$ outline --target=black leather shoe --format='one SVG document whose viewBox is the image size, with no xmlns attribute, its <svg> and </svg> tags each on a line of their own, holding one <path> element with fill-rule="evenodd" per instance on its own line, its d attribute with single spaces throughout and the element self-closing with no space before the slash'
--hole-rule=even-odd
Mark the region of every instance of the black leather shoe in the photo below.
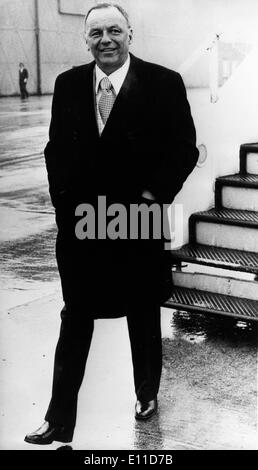
<svg viewBox="0 0 258 470">
<path fill-rule="evenodd" d="M 50 444 L 54 441 L 58 441 L 66 443 L 67 442 L 71 442 L 73 437 L 73 430 L 66 428 L 63 426 L 53 424 L 46 421 L 41 427 L 34 432 L 26 435 L 24 440 L 28 443 L 40 445 L 45 445 Z"/>
<path fill-rule="evenodd" d="M 135 418 L 138 420 L 147 420 L 157 412 L 158 404 L 157 402 L 157 398 L 154 399 L 149 401 L 143 401 L 137 400 L 135 407 Z"/>
</svg>

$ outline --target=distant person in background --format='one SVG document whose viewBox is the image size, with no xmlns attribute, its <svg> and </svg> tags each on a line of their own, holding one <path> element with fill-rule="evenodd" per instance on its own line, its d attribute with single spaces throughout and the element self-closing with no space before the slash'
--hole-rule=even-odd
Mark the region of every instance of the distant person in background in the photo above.
<svg viewBox="0 0 258 470">
<path fill-rule="evenodd" d="M 29 95 L 26 86 L 27 88 L 28 74 L 28 70 L 25 68 L 23 63 L 20 63 L 19 66 L 19 82 L 21 97 L 21 99 L 24 99 L 29 97 Z"/>
</svg>

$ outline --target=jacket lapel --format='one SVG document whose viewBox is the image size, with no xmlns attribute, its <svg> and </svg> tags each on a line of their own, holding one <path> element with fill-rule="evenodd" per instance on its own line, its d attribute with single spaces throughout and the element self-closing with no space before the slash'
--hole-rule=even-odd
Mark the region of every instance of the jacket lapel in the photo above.
<svg viewBox="0 0 258 470">
<path fill-rule="evenodd" d="M 76 91 L 77 100 L 76 98 L 76 105 L 78 110 L 77 115 L 80 121 L 80 128 L 83 137 L 87 134 L 87 138 L 94 139 L 99 136 L 96 118 L 95 105 L 95 95 L 93 87 L 93 78 L 95 62 L 94 61 L 89 64 L 83 67 L 82 72 L 80 76 L 80 82 Z"/>
<path fill-rule="evenodd" d="M 111 112 L 101 136 L 99 134 L 96 115 L 94 83 L 94 73 L 95 61 L 84 66 L 80 75 L 80 82 L 77 84 L 75 92 L 76 98 L 76 116 L 79 121 L 79 125 L 82 138 L 86 136 L 88 141 L 98 139 L 108 138 L 112 135 L 120 133 L 125 134 L 129 134 L 135 131 L 140 126 L 141 120 L 141 110 L 143 109 L 142 102 L 144 94 L 142 88 L 142 80 L 139 80 L 139 74 L 141 73 L 140 66 L 141 61 L 131 54 L 131 59 L 130 66 L 124 82 L 116 99 Z"/>
<path fill-rule="evenodd" d="M 122 132 L 127 134 L 132 132 L 137 129 L 141 121 L 139 111 L 143 109 L 141 102 L 143 98 L 141 80 L 139 80 L 139 64 L 140 60 L 136 58 L 130 53 L 131 59 L 130 66 L 124 82 L 116 99 L 106 124 L 100 138 L 108 137 L 111 134 Z"/>
</svg>

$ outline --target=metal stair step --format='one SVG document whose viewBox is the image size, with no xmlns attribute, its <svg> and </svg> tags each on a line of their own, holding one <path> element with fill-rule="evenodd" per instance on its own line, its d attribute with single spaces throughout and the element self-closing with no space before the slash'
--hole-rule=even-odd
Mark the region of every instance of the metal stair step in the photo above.
<svg viewBox="0 0 258 470">
<path fill-rule="evenodd" d="M 254 152 L 249 152 L 246 157 L 246 165 L 245 163 L 246 168 L 246 172 L 250 174 L 257 174 L 258 172 L 258 153 Z"/>
<path fill-rule="evenodd" d="M 258 142 L 253 142 L 249 143 L 241 144 L 240 149 L 245 149 L 247 151 L 251 151 L 251 150 L 257 153 L 258 153 Z"/>
<path fill-rule="evenodd" d="M 229 209 L 212 209 L 208 211 L 204 211 L 192 214 L 189 220 L 189 239 L 190 243 L 196 243 L 237 250 L 242 250 L 250 252 L 258 252 L 258 211 L 254 211 Z"/>
<path fill-rule="evenodd" d="M 252 174 L 258 174 L 258 143 L 248 143 L 240 146 L 240 173 L 243 174 L 249 173 Z"/>
<path fill-rule="evenodd" d="M 231 175 L 228 175 L 216 178 L 216 183 L 218 183 L 229 186 L 240 187 L 254 188 L 258 188 L 258 174 L 247 174 L 243 175 L 239 174 L 235 174 Z"/>
<path fill-rule="evenodd" d="M 210 314 L 217 314 L 230 316 L 243 319 L 247 321 L 258 321 L 258 301 L 219 294 L 181 287 L 174 287 L 171 297 L 164 303 L 164 306 L 170 308 L 195 312 L 200 312 Z"/>
<path fill-rule="evenodd" d="M 207 211 L 203 211 L 192 214 L 190 218 L 191 221 L 203 221 L 217 223 L 222 224 L 244 226 L 258 228 L 258 212 L 254 211 L 250 211 L 230 209 L 218 209 L 214 208 Z"/>
<path fill-rule="evenodd" d="M 245 274 L 243 277 L 236 277 L 228 275 L 228 271 L 225 271 L 225 275 L 221 274 L 221 270 L 217 268 L 209 267 L 204 268 L 197 265 L 190 265 L 185 266 L 181 269 L 172 270 L 173 285 L 177 287 L 181 287 L 230 296 L 254 300 L 258 301 L 258 282 L 254 279 L 247 279 Z M 249 274 L 247 275 L 254 278 L 253 274 Z"/>
<path fill-rule="evenodd" d="M 232 175 L 229 175 L 217 178 L 215 186 L 215 206 L 217 209 L 226 208 L 230 209 L 254 211 L 258 211 L 258 175 L 247 175 L 236 174 Z"/>
<path fill-rule="evenodd" d="M 258 272 L 258 253 L 211 246 L 199 244 L 187 244 L 182 247 L 171 252 L 174 259 L 199 264 L 232 270 L 252 273 L 257 274 Z"/>
</svg>

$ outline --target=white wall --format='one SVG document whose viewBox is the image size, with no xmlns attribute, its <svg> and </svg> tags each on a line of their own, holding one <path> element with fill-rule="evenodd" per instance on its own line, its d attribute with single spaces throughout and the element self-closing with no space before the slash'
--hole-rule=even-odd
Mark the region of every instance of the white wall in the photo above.
<svg viewBox="0 0 258 470">
<path fill-rule="evenodd" d="M 116 0 L 129 11 L 134 31 L 134 42 L 132 46 L 132 52 L 147 60 L 153 61 L 177 69 L 201 45 L 212 32 L 220 32 L 234 40 L 239 39 L 248 40 L 250 35 L 257 30 L 256 20 L 258 16 L 258 0 Z M 86 50 L 82 34 L 83 30 L 83 17 L 78 15 L 59 14 L 58 5 L 62 6 L 62 11 L 84 14 L 98 0 L 38 0 L 40 21 L 41 66 L 42 70 L 42 91 L 48 93 L 52 92 L 55 78 L 58 73 L 68 68 L 91 60 L 91 56 Z M 17 78 L 17 67 L 19 62 L 24 61 L 32 73 L 28 85 L 31 92 L 36 92 L 36 62 L 35 58 L 36 50 L 34 28 L 34 0 L 0 0 L 0 31 L 1 39 L 0 56 L 0 95 L 17 93 L 18 89 Z M 185 82 L 187 86 L 208 86 L 208 59 L 209 55 L 204 48 L 202 57 L 185 74 Z"/>
<path fill-rule="evenodd" d="M 188 90 L 188 96 L 196 127 L 198 144 L 204 144 L 207 148 L 207 160 L 204 166 L 200 168 L 196 167 L 175 200 L 174 209 L 176 204 L 181 204 L 184 212 L 183 225 L 183 241 L 186 242 L 188 238 L 188 217 L 194 212 L 207 209 L 214 206 L 214 184 L 216 177 L 239 172 L 239 149 L 241 144 L 249 142 L 258 142 L 258 43 L 257 45 L 246 59 L 241 64 L 232 76 L 220 90 L 218 102 L 211 104 L 208 99 L 209 95 L 203 97 L 203 92 L 196 90 Z M 172 226 L 174 231 L 174 221 L 172 217 Z M 180 218 L 177 223 L 181 223 Z"/>
<path fill-rule="evenodd" d="M 30 73 L 29 86 L 29 91 L 35 93 L 37 84 L 36 75 L 36 54 L 35 35 L 34 31 L 35 23 L 34 0 L 15 1 L 9 0 L 0 0 L 0 95 L 6 95 L 19 93 L 19 84 L 18 77 L 19 63 L 24 62 Z"/>
</svg>

